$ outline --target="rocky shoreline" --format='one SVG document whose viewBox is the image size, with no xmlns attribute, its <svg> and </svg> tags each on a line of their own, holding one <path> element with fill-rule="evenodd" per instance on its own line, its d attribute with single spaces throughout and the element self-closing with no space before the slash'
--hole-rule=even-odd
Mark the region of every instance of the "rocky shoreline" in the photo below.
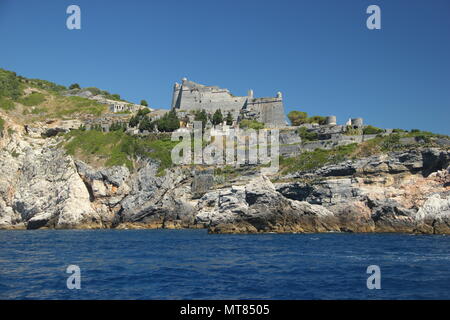
<svg viewBox="0 0 450 320">
<path fill-rule="evenodd" d="M 95 168 L 66 154 L 60 147 L 58 137 L 44 139 L 14 134 L 0 140 L 0 229 L 26 229 L 115 228 L 119 229 L 140 228 L 206 228 L 212 233 L 251 233 L 274 232 L 280 233 L 305 232 L 394 232 L 436 234 L 450 234 L 450 150 L 430 148 L 393 152 L 323 167 L 311 172 L 299 172 L 271 179 L 252 172 L 227 184 L 215 182 L 212 172 L 199 179 L 197 171 L 184 167 L 175 167 L 167 170 L 165 175 L 158 174 L 158 163 L 148 159 L 140 159 L 138 168 L 132 172 L 124 166 Z"/>
</svg>

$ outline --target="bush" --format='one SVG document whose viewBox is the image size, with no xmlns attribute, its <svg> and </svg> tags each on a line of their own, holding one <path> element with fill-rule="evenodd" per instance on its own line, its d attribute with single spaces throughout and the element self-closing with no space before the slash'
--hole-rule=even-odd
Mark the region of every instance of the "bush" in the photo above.
<svg viewBox="0 0 450 320">
<path fill-rule="evenodd" d="M 152 123 L 148 116 L 143 116 L 139 124 L 139 129 L 141 132 L 144 131 L 152 131 L 154 127 L 154 123 Z"/>
<path fill-rule="evenodd" d="M 10 99 L 17 100 L 22 94 L 22 86 L 19 77 L 17 77 L 16 73 L 9 71 L 1 69 L 0 70 L 0 96 L 5 97 L 12 98 Z"/>
<path fill-rule="evenodd" d="M 1 118 L 0 119 L 0 134 L 3 132 L 4 128 L 5 121 Z"/>
<path fill-rule="evenodd" d="M 65 135 L 65 140 L 64 147 L 68 154 L 74 155 L 80 154 L 93 160 L 102 159 L 106 166 L 125 165 L 131 170 L 134 166 L 132 161 L 142 157 L 152 158 L 156 160 L 160 163 L 159 174 L 172 165 L 171 158 L 171 150 L 178 142 L 173 142 L 168 139 L 159 139 L 151 141 L 148 139 L 128 135 L 121 131 L 115 131 L 106 133 L 95 130 L 84 131 L 78 130 L 73 130 Z"/>
<path fill-rule="evenodd" d="M 280 158 L 280 164 L 282 167 L 283 173 L 286 173 L 300 171 L 307 171 L 315 169 L 323 166 L 329 164 L 333 164 L 341 162 L 345 160 L 353 157 L 353 155 L 357 149 L 358 145 L 356 143 L 344 146 L 340 146 L 333 149 L 328 150 L 322 149 L 317 149 L 313 151 L 309 152 L 304 152 L 297 157 L 287 158 Z"/>
<path fill-rule="evenodd" d="M 325 125 L 326 123 L 326 117 L 322 116 L 315 116 L 311 117 L 307 119 L 308 123 L 316 123 L 320 125 Z"/>
<path fill-rule="evenodd" d="M 292 111 L 288 113 L 288 117 L 291 122 L 291 125 L 294 126 L 298 126 L 302 124 L 307 123 L 308 116 L 306 112 L 296 111 Z"/>
<path fill-rule="evenodd" d="M 71 84 L 69 87 L 70 90 L 77 89 L 81 89 L 79 84 L 77 83 L 73 83 L 75 84 Z"/>
<path fill-rule="evenodd" d="M 102 91 L 99 89 L 95 87 L 89 87 L 84 89 L 92 93 L 94 96 L 102 94 Z"/>
<path fill-rule="evenodd" d="M 114 122 L 110 127 L 110 131 L 120 131 L 124 132 L 126 129 L 126 124 L 122 122 Z"/>
<path fill-rule="evenodd" d="M 49 91 L 58 92 L 65 90 L 66 90 L 66 87 L 62 85 L 59 85 L 49 81 L 38 79 L 28 79 L 27 82 L 28 82 L 30 86 L 38 88 Z"/>
<path fill-rule="evenodd" d="M 133 116 L 129 121 L 129 126 L 134 128 L 135 127 L 139 124 L 139 118 L 137 116 Z"/>
<path fill-rule="evenodd" d="M 373 126 L 369 125 L 363 128 L 363 133 L 364 135 L 379 134 L 384 132 L 384 130 L 380 128 L 375 127 Z"/>
<path fill-rule="evenodd" d="M 140 105 L 148 107 L 148 102 L 145 100 L 141 100 Z"/>
<path fill-rule="evenodd" d="M 239 124 L 240 127 L 245 129 L 246 128 L 257 130 L 264 129 L 265 125 L 262 123 L 255 120 L 248 120 L 244 119 L 246 120 L 241 120 Z"/>
<path fill-rule="evenodd" d="M 350 136 L 360 135 L 362 134 L 362 130 L 359 128 L 354 128 L 351 126 L 346 126 L 346 130 L 344 134 Z"/>
<path fill-rule="evenodd" d="M 150 109 L 146 108 L 143 108 L 139 110 L 137 114 L 137 116 L 138 118 L 143 116 L 149 113 L 150 113 Z"/>
<path fill-rule="evenodd" d="M 171 110 L 171 111 L 167 113 L 161 118 L 153 122 L 157 125 L 159 131 L 168 132 L 172 132 L 180 128 L 180 122 L 179 118 L 178 118 L 175 110 Z"/>
<path fill-rule="evenodd" d="M 297 131 L 297 132 L 303 141 L 313 141 L 318 140 L 318 135 L 317 133 L 312 131 L 308 131 L 308 129 L 304 127 L 300 127 Z"/>
</svg>

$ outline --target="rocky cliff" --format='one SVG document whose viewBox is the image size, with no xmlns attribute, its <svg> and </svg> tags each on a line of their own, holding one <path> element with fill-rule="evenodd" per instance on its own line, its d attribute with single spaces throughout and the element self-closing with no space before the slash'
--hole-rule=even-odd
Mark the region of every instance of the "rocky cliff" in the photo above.
<svg viewBox="0 0 450 320">
<path fill-rule="evenodd" d="M 389 153 L 327 166 L 308 172 L 299 172 L 279 177 L 275 184 L 266 177 L 253 174 L 242 179 L 237 178 L 232 185 L 219 187 L 212 177 L 198 178 L 194 170 L 178 167 L 168 169 L 164 176 L 158 175 L 158 163 L 149 159 L 140 159 L 133 172 L 123 166 L 95 168 L 66 154 L 60 147 L 61 137 L 39 138 L 26 135 L 19 126 L 4 133 L 0 141 L 0 228 L 15 229 L 60 228 L 207 228 L 214 233 L 304 232 L 397 232 L 450 234 L 450 152 L 443 149 L 422 149 Z M 198 193 L 204 186 L 201 181 L 207 181 L 209 187 Z"/>
</svg>

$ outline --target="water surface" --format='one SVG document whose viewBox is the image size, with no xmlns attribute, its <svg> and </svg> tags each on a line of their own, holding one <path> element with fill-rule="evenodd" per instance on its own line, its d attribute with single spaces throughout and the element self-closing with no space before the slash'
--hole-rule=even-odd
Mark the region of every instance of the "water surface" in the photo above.
<svg viewBox="0 0 450 320">
<path fill-rule="evenodd" d="M 210 235 L 203 230 L 37 230 L 33 231 L 0 231 L 0 299 L 450 299 L 450 237 L 434 235 L 375 234 L 300 234 L 228 235 Z M 81 269 L 81 290 L 68 290 L 65 281 L 69 275 L 65 272 L 68 265 L 78 265 Z M 368 290 L 366 284 L 367 277 L 366 270 L 369 265 L 378 265 L 381 269 L 381 290 Z"/>
</svg>

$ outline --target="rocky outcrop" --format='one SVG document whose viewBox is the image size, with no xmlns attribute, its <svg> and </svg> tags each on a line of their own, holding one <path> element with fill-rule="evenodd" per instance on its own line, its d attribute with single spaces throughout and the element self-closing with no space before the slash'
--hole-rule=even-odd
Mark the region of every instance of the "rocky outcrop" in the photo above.
<svg viewBox="0 0 450 320">
<path fill-rule="evenodd" d="M 317 204 L 327 208 L 338 218 L 341 231 L 360 232 L 388 232 L 449 233 L 448 225 L 450 221 L 446 212 L 445 205 L 450 196 L 450 173 L 448 168 L 450 163 L 450 152 L 437 149 L 426 149 L 380 155 L 354 161 L 348 161 L 335 165 L 326 166 L 313 172 L 290 174 L 289 178 L 301 179 L 301 181 L 277 184 L 275 189 L 290 199 Z"/>
<path fill-rule="evenodd" d="M 0 153 L 0 227 L 23 228 L 35 229 L 44 227 L 57 228 L 102 227 L 100 215 L 94 210 L 89 200 L 89 195 L 83 182 L 77 172 L 73 159 L 65 154 L 61 149 L 55 147 L 55 141 L 19 139 L 15 136 Z"/>
<path fill-rule="evenodd" d="M 206 194 L 200 201 L 197 206 L 199 212 L 196 217 L 197 221 L 209 227 L 211 232 L 227 233 L 244 232 L 250 233 L 261 232 L 314 232 L 339 231 L 337 221 L 331 212 L 322 206 L 314 205 L 305 202 L 288 199 L 278 192 L 267 177 L 262 176 L 256 178 L 245 186 L 225 189 Z"/>
<path fill-rule="evenodd" d="M 137 169 L 133 174 L 125 166 L 95 169 L 80 161 L 76 161 L 57 146 L 58 139 L 40 139 L 15 135 L 4 146 L 0 152 L 0 228 L 18 229 L 57 228 L 78 228 L 147 227 L 152 228 L 165 227 L 172 228 L 189 227 L 194 221 L 193 206 L 190 202 L 189 172 L 176 168 L 162 176 L 158 176 L 158 164 L 149 160 L 141 160 Z"/>
<path fill-rule="evenodd" d="M 450 234 L 450 152 L 444 149 L 429 149 L 390 153 L 327 166 L 308 172 L 299 172 L 279 177 L 282 182 L 272 183 L 267 177 L 258 175 L 253 168 L 244 168 L 230 181 L 223 176 L 214 176 L 214 171 L 176 167 L 166 171 L 163 176 L 158 170 L 158 163 L 150 159 L 137 160 L 134 171 L 122 166 L 95 168 L 66 154 L 59 146 L 61 138 L 57 136 L 44 139 L 35 135 L 26 135 L 18 130 L 5 135 L 0 141 L 0 228 L 17 229 L 58 228 L 207 228 L 214 233 L 305 232 L 394 232 Z"/>
</svg>

